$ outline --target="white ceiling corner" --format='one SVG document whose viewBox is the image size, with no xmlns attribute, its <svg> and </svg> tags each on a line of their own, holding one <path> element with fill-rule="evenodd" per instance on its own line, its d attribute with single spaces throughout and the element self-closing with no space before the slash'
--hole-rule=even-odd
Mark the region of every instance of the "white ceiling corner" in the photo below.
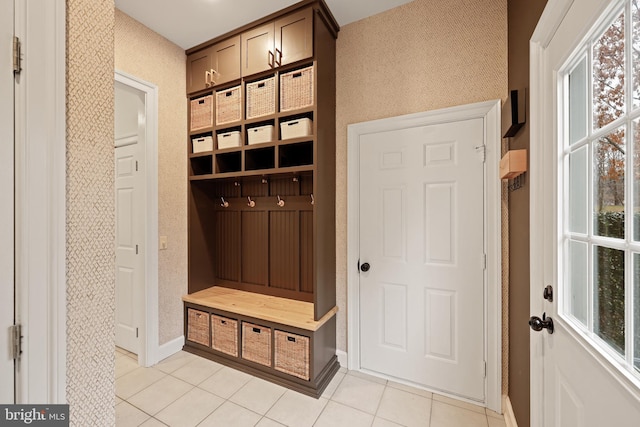
<svg viewBox="0 0 640 427">
<path fill-rule="evenodd" d="M 125 13 L 184 49 L 192 47 L 279 10 L 295 4 L 298 0 L 131 0 L 115 0 L 116 7 Z M 345 25 L 407 3 L 412 0 L 325 0 L 340 26 Z"/>
</svg>

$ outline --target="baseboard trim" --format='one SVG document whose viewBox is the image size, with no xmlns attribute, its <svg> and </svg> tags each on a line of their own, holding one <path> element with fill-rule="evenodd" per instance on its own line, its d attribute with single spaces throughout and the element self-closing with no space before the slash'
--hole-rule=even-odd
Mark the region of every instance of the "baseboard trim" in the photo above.
<svg viewBox="0 0 640 427">
<path fill-rule="evenodd" d="M 336 354 L 338 359 L 338 361 L 341 367 L 346 368 L 348 367 L 348 356 L 347 352 L 339 350 L 336 350 Z"/>
<path fill-rule="evenodd" d="M 182 350 L 183 346 L 184 346 L 185 340 L 184 336 L 180 336 L 166 343 L 159 346 L 158 349 L 158 362 L 159 362 L 172 355 Z"/>
<path fill-rule="evenodd" d="M 503 397 L 503 411 L 506 427 L 517 427 L 517 423 L 509 397 L 505 394 Z"/>
</svg>

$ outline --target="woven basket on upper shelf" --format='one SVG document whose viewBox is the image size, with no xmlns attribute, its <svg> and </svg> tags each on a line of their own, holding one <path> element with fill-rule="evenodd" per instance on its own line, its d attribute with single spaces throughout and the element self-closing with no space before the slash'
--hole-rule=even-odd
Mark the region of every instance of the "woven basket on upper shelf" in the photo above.
<svg viewBox="0 0 640 427">
<path fill-rule="evenodd" d="M 314 102 L 314 71 L 313 66 L 312 66 L 286 73 L 281 74 L 280 79 L 280 111 L 288 111 L 312 106 Z"/>
<path fill-rule="evenodd" d="M 219 125 L 234 122 L 241 120 L 242 114 L 242 105 L 241 86 L 237 86 L 226 90 L 216 92 L 216 125 Z"/>
<path fill-rule="evenodd" d="M 237 320 L 215 315 L 211 315 L 212 331 L 212 348 L 218 351 L 237 357 L 238 355 L 238 322 Z"/>
<path fill-rule="evenodd" d="M 209 346 L 210 325 L 209 320 L 209 313 L 194 309 L 188 308 L 187 313 L 188 318 L 187 323 L 187 340 L 203 345 Z"/>
<path fill-rule="evenodd" d="M 213 127 L 213 97 L 211 94 L 206 96 L 191 100 L 190 105 L 191 115 L 190 126 L 190 130 L 193 131 Z"/>
<path fill-rule="evenodd" d="M 276 113 L 275 112 L 275 76 L 262 80 L 246 84 L 246 97 L 247 101 L 246 110 L 246 118 L 250 119 Z"/>
<path fill-rule="evenodd" d="M 309 371 L 309 338 L 307 337 L 276 330 L 274 334 L 275 345 L 274 368 L 279 371 L 307 380 L 310 378 Z"/>
<path fill-rule="evenodd" d="M 242 358 L 251 361 L 267 366 L 271 366 L 271 329 L 267 327 L 261 326 L 246 322 L 242 322 Z"/>
</svg>

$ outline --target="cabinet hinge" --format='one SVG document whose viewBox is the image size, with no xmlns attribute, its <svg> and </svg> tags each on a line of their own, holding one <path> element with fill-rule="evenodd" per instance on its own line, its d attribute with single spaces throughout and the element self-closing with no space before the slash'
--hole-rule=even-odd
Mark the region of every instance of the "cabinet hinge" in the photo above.
<svg viewBox="0 0 640 427">
<path fill-rule="evenodd" d="M 136 338 L 140 337 L 139 336 L 139 330 L 140 329 L 136 328 Z"/>
<path fill-rule="evenodd" d="M 11 340 L 11 352 L 13 360 L 19 360 L 22 353 L 22 340 L 23 336 L 21 330 L 21 325 L 17 324 L 19 325 L 14 325 L 10 327 Z"/>
<path fill-rule="evenodd" d="M 136 256 L 139 252 L 139 247 L 136 243 L 135 251 L 136 249 Z"/>
<path fill-rule="evenodd" d="M 21 50 L 21 42 L 19 38 L 15 36 L 13 38 L 13 69 L 14 75 L 19 75 L 22 69 L 21 66 L 22 57 Z"/>
<path fill-rule="evenodd" d="M 135 167 L 136 173 L 139 169 L 138 168 L 138 161 L 135 161 Z"/>
</svg>

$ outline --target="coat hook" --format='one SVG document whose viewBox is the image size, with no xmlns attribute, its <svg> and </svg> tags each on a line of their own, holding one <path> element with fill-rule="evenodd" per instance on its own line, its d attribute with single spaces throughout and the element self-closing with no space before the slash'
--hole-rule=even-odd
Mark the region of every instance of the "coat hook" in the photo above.
<svg viewBox="0 0 640 427">
<path fill-rule="evenodd" d="M 300 179 L 296 176 L 295 175 L 292 179 L 293 182 L 298 182 L 299 180 Z"/>
<path fill-rule="evenodd" d="M 254 200 L 252 200 L 250 196 L 246 197 L 248 198 L 248 206 L 252 208 L 255 207 L 256 204 Z"/>
<path fill-rule="evenodd" d="M 277 205 L 280 207 L 284 207 L 285 205 L 285 201 L 283 199 L 282 200 L 278 194 L 277 198 L 278 200 Z"/>
<path fill-rule="evenodd" d="M 261 183 L 264 184 L 268 184 L 268 180 L 266 178 L 262 178 Z"/>
<path fill-rule="evenodd" d="M 234 186 L 239 187 L 241 185 L 240 182 L 236 181 L 234 182 Z"/>
<path fill-rule="evenodd" d="M 228 209 L 229 205 L 228 201 L 225 200 L 224 197 L 220 197 L 221 201 L 221 206 Z"/>
<path fill-rule="evenodd" d="M 315 203 L 314 196 L 311 192 L 311 205 L 314 205 Z"/>
</svg>

